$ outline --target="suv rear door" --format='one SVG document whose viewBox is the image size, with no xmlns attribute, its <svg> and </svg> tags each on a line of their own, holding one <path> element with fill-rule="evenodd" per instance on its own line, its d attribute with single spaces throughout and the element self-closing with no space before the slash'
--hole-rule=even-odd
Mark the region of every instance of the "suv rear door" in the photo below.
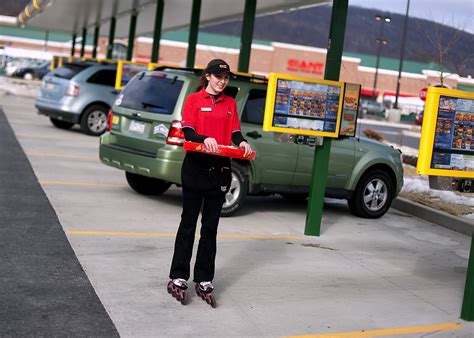
<svg viewBox="0 0 474 338">
<path fill-rule="evenodd" d="M 114 134 L 116 143 L 121 146 L 147 153 L 156 156 L 157 150 L 166 144 L 167 131 L 172 120 L 179 119 L 182 104 L 189 90 L 189 80 L 181 76 L 157 72 L 143 73 L 128 83 L 122 93 L 118 97 L 113 108 L 113 114 L 119 118 L 118 124 L 112 127 L 112 131 L 120 131 Z"/>
<path fill-rule="evenodd" d="M 241 127 L 243 136 L 247 139 L 252 148 L 257 151 L 257 155 L 254 166 L 257 170 L 252 183 L 261 184 L 268 184 L 289 185 L 292 181 L 296 164 L 298 147 L 294 143 L 278 142 L 274 140 L 273 133 L 262 131 L 266 94 L 266 89 L 263 85 L 261 89 L 250 89 L 247 94 L 242 91 L 242 94 L 247 96 L 241 115 Z"/>
<path fill-rule="evenodd" d="M 345 188 L 347 180 L 351 175 L 353 167 L 354 161 L 355 141 L 355 137 L 345 137 L 347 138 L 338 139 L 332 141 L 331 146 L 326 185 L 331 188 Z M 308 186 L 310 185 L 313 168 L 313 163 L 315 148 L 312 146 L 302 144 L 298 146 L 299 150 L 293 185 L 302 186 Z"/>
<path fill-rule="evenodd" d="M 89 92 L 91 97 L 100 96 L 103 101 L 109 103 L 113 103 L 117 95 L 121 92 L 115 89 L 115 85 L 116 75 L 117 71 L 115 67 L 113 68 L 100 68 L 89 76 L 86 81 L 88 85 L 83 87 L 84 91 Z"/>
<path fill-rule="evenodd" d="M 40 98 L 54 101 L 58 101 L 62 99 L 68 88 L 70 80 L 75 76 L 91 65 L 83 63 L 66 63 L 61 67 L 54 70 L 54 71 L 49 73 L 44 77 L 40 94 Z"/>
</svg>

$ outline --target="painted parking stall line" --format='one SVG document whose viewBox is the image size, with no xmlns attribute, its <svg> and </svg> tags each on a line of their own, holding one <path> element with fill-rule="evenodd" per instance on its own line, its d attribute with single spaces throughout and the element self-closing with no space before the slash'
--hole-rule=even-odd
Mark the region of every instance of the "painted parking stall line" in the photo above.
<svg viewBox="0 0 474 338">
<path fill-rule="evenodd" d="M 38 152 L 28 152 L 27 150 L 26 154 L 27 156 L 36 157 L 54 158 L 63 159 L 71 159 L 85 161 L 91 161 L 99 163 L 100 161 L 98 157 L 87 156 L 81 155 L 69 155 L 61 153 Z"/>
<path fill-rule="evenodd" d="M 430 333 L 450 330 L 459 329 L 465 327 L 461 324 L 457 323 L 444 323 L 435 325 L 423 326 L 409 327 L 397 328 L 383 329 L 362 331 L 348 332 L 335 333 L 317 334 L 303 335 L 297 336 L 289 336 L 286 338 L 341 338 L 346 337 L 344 338 L 372 337 L 394 335 L 401 335 L 417 333 Z"/>
<path fill-rule="evenodd" d="M 83 182 L 58 181 L 41 180 L 38 182 L 42 185 L 53 185 L 68 186 L 85 187 L 89 187 L 110 188 L 124 188 L 129 186 L 122 184 L 105 184 L 101 183 Z"/>
<path fill-rule="evenodd" d="M 124 232 L 102 231 L 89 231 L 69 230 L 64 232 L 69 235 L 79 235 L 102 236 L 127 236 L 150 237 L 174 237 L 177 235 L 174 233 L 142 232 Z M 283 235 L 277 234 L 273 235 L 241 234 L 218 234 L 217 237 L 220 238 L 243 239 L 302 239 L 306 236 L 298 235 Z M 195 236 L 199 238 L 199 235 Z"/>
</svg>

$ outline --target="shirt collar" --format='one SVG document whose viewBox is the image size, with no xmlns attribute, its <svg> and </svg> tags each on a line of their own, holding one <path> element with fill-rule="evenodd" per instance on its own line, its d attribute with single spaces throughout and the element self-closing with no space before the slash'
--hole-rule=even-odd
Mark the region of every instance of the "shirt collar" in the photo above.
<svg viewBox="0 0 474 338">
<path fill-rule="evenodd" d="M 205 87 L 202 87 L 201 91 L 201 95 L 205 98 L 210 98 L 210 96 L 212 95 L 207 92 Z M 223 100 L 225 95 L 223 92 L 217 99 L 216 102 Z"/>
</svg>

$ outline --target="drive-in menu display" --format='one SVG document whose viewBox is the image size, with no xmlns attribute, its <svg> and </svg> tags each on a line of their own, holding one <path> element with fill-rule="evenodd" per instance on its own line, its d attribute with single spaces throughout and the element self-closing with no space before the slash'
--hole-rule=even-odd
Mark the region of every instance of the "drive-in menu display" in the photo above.
<svg viewBox="0 0 474 338">
<path fill-rule="evenodd" d="M 337 138 L 339 134 L 343 103 L 344 83 L 335 81 L 308 78 L 284 74 L 270 73 L 265 106 L 265 111 L 263 127 L 263 131 L 269 131 L 311 136 L 319 136 Z"/>
<path fill-rule="evenodd" d="M 431 163 L 431 168 L 436 169 L 445 169 L 461 171 L 474 171 L 474 145 L 472 142 L 472 137 L 474 126 L 474 100 L 441 95 L 439 98 L 438 110 Z"/>
<path fill-rule="evenodd" d="M 272 125 L 276 127 L 292 128 L 297 129 L 317 131 L 335 132 L 336 130 L 341 90 L 340 86 L 332 86 L 324 84 L 304 82 L 284 79 L 278 79 L 277 84 L 275 101 L 273 119 Z"/>
</svg>

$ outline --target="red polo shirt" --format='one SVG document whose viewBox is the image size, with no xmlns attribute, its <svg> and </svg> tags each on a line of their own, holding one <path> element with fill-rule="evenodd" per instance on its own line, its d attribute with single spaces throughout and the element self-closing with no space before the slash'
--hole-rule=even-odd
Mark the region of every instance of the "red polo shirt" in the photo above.
<svg viewBox="0 0 474 338">
<path fill-rule="evenodd" d="M 207 93 L 204 88 L 200 91 L 192 94 L 187 97 L 185 101 L 182 116 L 182 127 L 192 128 L 197 134 L 209 137 L 215 138 L 218 144 L 223 145 L 232 145 L 232 133 L 236 131 L 240 131 L 240 126 L 236 103 L 232 97 L 222 94 L 216 99 L 208 93 Z"/>
</svg>

